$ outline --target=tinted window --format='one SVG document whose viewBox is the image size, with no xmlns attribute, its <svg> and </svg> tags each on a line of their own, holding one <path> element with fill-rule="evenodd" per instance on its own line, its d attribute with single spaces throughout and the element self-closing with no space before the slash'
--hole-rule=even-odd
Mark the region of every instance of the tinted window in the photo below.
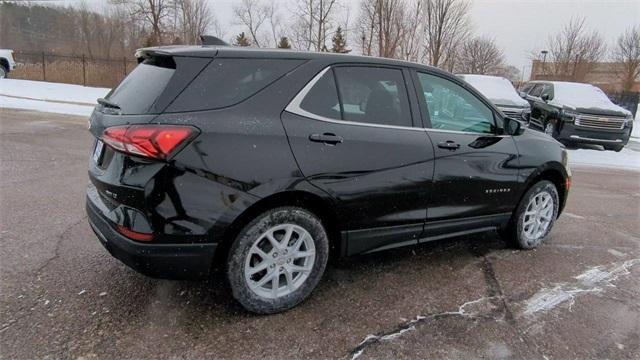
<svg viewBox="0 0 640 360">
<path fill-rule="evenodd" d="M 313 114 L 333 119 L 341 119 L 340 107 L 339 104 L 337 90 L 333 73 L 330 69 L 318 80 L 307 94 L 301 103 L 300 108 Z"/>
<path fill-rule="evenodd" d="M 411 127 L 412 124 L 408 99 L 403 75 L 401 70 L 384 68 L 368 67 L 338 67 L 334 69 L 343 112 L 343 120 L 357 122 Z"/>
<path fill-rule="evenodd" d="M 523 87 L 521 91 L 525 93 L 527 93 L 531 90 L 534 85 L 535 84 L 529 83 L 527 84 Z"/>
<path fill-rule="evenodd" d="M 120 107 L 122 114 L 142 114 L 147 113 L 164 90 L 174 74 L 176 66 L 171 58 L 156 58 L 158 57 L 145 60 L 136 67 L 106 98 L 111 102 L 116 104 Z"/>
<path fill-rule="evenodd" d="M 169 108 L 167 112 L 195 111 L 220 108 L 236 104 L 250 97 L 302 63 L 304 60 L 262 59 L 240 59 L 225 58 L 221 59 L 214 59 L 196 79 L 186 88 Z"/>
<path fill-rule="evenodd" d="M 536 84 L 529 94 L 530 95 L 536 97 L 540 97 L 542 92 L 543 86 L 543 84 Z"/>
<path fill-rule="evenodd" d="M 423 104 L 427 109 L 430 119 L 432 128 L 437 129 L 460 131 L 479 133 L 493 133 L 494 125 L 493 113 L 491 109 L 470 92 L 453 82 L 440 77 L 418 72 L 419 81 L 423 92 L 425 103 Z"/>
<path fill-rule="evenodd" d="M 552 84 L 544 84 L 542 88 L 541 96 L 542 95 L 546 94 L 549 95 L 549 99 L 552 99 L 553 97 L 553 88 Z"/>
</svg>

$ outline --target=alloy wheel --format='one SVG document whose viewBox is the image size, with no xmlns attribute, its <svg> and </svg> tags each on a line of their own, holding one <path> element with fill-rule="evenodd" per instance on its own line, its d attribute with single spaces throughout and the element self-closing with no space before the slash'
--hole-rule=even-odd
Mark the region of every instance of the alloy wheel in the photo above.
<svg viewBox="0 0 640 360">
<path fill-rule="evenodd" d="M 545 191 L 543 191 L 535 195 L 529 202 L 522 218 L 523 220 L 522 228 L 523 236 L 529 246 L 536 245 L 542 241 L 553 219 L 555 206 L 553 198 L 551 194 Z"/>
<path fill-rule="evenodd" d="M 244 271 L 245 280 L 250 290 L 259 296 L 269 299 L 276 299 L 287 295 L 295 291 L 302 286 L 309 276 L 316 259 L 315 243 L 309 232 L 300 226 L 293 224 L 282 224 L 270 228 L 260 235 L 251 247 L 245 260 Z"/>
</svg>

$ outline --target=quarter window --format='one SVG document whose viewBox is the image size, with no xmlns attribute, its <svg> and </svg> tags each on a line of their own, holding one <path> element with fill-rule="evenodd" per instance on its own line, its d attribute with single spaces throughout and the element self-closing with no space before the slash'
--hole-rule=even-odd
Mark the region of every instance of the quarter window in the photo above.
<svg viewBox="0 0 640 360">
<path fill-rule="evenodd" d="M 193 111 L 215 109 L 234 105 L 249 98 L 301 64 L 303 60 L 265 59 L 215 58 L 176 99 L 167 111 L 172 112 Z"/>
<path fill-rule="evenodd" d="M 493 111 L 470 92 L 453 82 L 440 77 L 431 75 L 424 73 L 418 73 L 418 78 L 423 92 L 424 98 L 423 106 L 427 109 L 431 123 L 431 127 L 437 129 L 478 133 L 494 133 L 495 128 L 493 115 Z"/>
</svg>

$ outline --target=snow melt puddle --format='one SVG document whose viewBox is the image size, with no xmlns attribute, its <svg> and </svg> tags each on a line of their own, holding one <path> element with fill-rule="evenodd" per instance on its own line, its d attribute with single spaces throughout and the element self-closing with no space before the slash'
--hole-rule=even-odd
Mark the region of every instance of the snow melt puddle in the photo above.
<svg viewBox="0 0 640 360">
<path fill-rule="evenodd" d="M 603 291 L 602 286 L 616 286 L 612 284 L 621 276 L 630 274 L 629 268 L 640 264 L 640 259 L 633 259 L 620 263 L 615 263 L 608 267 L 602 266 L 594 267 L 575 277 L 576 282 L 559 284 L 552 289 L 543 288 L 526 301 L 526 307 L 523 313 L 526 316 L 531 316 L 549 311 L 562 304 L 568 301 L 569 310 L 571 310 L 577 296 L 584 293 L 595 293 Z"/>
</svg>

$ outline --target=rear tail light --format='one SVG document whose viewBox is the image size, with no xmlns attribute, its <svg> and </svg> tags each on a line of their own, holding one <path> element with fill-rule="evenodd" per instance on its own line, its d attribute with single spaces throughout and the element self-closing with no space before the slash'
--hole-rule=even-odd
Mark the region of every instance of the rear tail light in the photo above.
<svg viewBox="0 0 640 360">
<path fill-rule="evenodd" d="M 134 125 L 130 126 L 116 126 L 105 129 L 103 133 L 102 140 L 107 144 L 119 151 L 135 155 L 162 160 L 169 158 L 172 153 L 183 143 L 197 134 L 197 129 L 189 126 L 157 125 Z"/>
<path fill-rule="evenodd" d="M 134 231 L 126 227 L 121 225 L 117 225 L 116 227 L 119 233 L 131 239 L 139 241 L 150 241 L 154 238 L 152 233 L 143 233 Z"/>
</svg>

